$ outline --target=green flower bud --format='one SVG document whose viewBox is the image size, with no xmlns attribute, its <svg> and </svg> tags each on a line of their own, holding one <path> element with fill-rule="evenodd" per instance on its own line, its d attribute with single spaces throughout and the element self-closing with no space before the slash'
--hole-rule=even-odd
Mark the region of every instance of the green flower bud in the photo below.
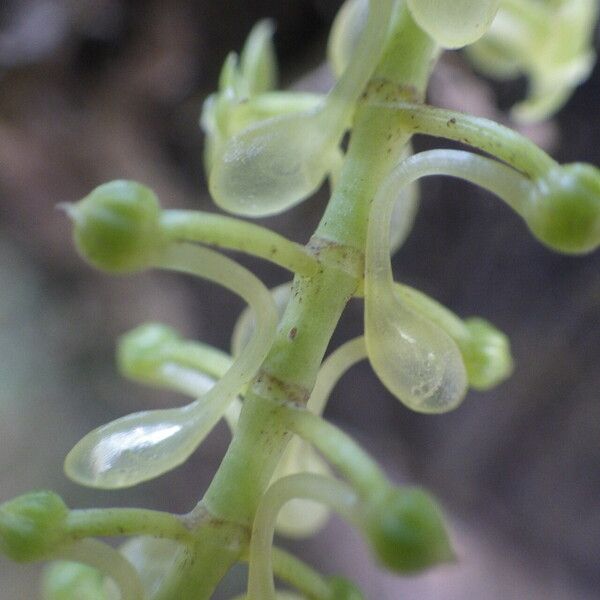
<svg viewBox="0 0 600 600">
<path fill-rule="evenodd" d="M 470 335 L 464 342 L 459 340 L 459 344 L 465 365 L 470 386 L 479 390 L 487 390 L 497 385 L 511 374 L 513 367 L 513 362 L 510 350 L 510 342 L 507 336 L 485 320 L 478 318 L 471 318 L 464 321 Z"/>
<path fill-rule="evenodd" d="M 43 596 L 45 600 L 73 600 L 77 599 L 94 600 L 108 600 L 114 596 L 107 596 L 107 582 L 101 573 L 94 568 L 78 563 L 62 561 L 53 564 L 46 570 L 43 585 Z"/>
<path fill-rule="evenodd" d="M 158 367 L 164 361 L 166 348 L 172 343 L 181 339 L 178 333 L 170 327 L 157 323 L 148 323 L 134 329 L 120 338 L 117 350 L 117 362 L 122 373 L 132 379 L 144 382 L 152 382 Z"/>
<path fill-rule="evenodd" d="M 600 170 L 592 165 L 580 163 L 573 163 L 552 170 L 538 181 L 529 203 L 524 210 L 524 216 L 530 229 L 538 239 L 553 249 L 564 253 L 577 254 L 591 252 L 600 246 Z"/>
<path fill-rule="evenodd" d="M 166 242 L 159 226 L 160 208 L 156 195 L 148 188 L 134 181 L 116 180 L 97 187 L 86 197 L 78 203 L 67 208 L 67 212 L 74 222 L 74 241 L 78 251 L 86 260 L 99 269 L 111 272 L 130 272 L 146 269 Z"/>
<path fill-rule="evenodd" d="M 406 489 L 391 489 L 368 505 L 366 531 L 378 559 L 382 564 L 393 571 L 405 573 L 415 573 L 440 563 L 453 561 L 454 556 L 440 510 L 437 505 L 428 494 L 416 487 Z"/>
<path fill-rule="evenodd" d="M 333 600 L 363 600 L 364 597 L 360 590 L 351 582 L 344 578 L 337 576 L 333 576 L 328 579 L 332 592 L 330 598 Z"/>
<path fill-rule="evenodd" d="M 66 540 L 66 528 L 65 524 L 69 510 L 60 497 L 55 493 L 48 491 L 40 491 L 26 494 L 0 505 L 0 550 L 12 559 L 18 562 L 28 562 L 48 557 Z"/>
<path fill-rule="evenodd" d="M 240 92 L 248 98 L 275 88 L 277 83 L 277 64 L 274 46 L 272 40 L 275 28 L 273 22 L 269 20 L 261 20 L 254 26 L 247 39 L 240 57 Z"/>
</svg>

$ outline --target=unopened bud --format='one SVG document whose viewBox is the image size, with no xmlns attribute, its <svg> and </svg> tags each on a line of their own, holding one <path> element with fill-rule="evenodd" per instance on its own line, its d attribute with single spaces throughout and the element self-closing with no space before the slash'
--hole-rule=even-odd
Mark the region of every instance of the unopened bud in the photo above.
<svg viewBox="0 0 600 600">
<path fill-rule="evenodd" d="M 18 562 L 27 562 L 49 557 L 66 539 L 66 520 L 69 510 L 60 497 L 55 493 L 48 491 L 40 491 L 26 494 L 0 505 L 0 550 L 12 559 Z"/>
<path fill-rule="evenodd" d="M 535 186 L 531 202 L 524 215 L 530 229 L 543 243 L 558 251 L 573 254 L 580 254 L 593 251 L 600 246 L 600 170 L 592 165 L 581 163 L 574 163 L 553 169 L 544 177 L 539 180 Z"/>
<path fill-rule="evenodd" d="M 452 561 L 454 556 L 444 524 L 440 509 L 428 494 L 417 488 L 391 489 L 371 503 L 367 510 L 367 528 L 366 532 L 370 539 L 377 557 L 382 564 L 393 571 L 405 573 L 415 573 L 440 563 Z"/>
<path fill-rule="evenodd" d="M 160 208 L 156 195 L 148 188 L 133 181 L 117 180 L 99 186 L 77 204 L 66 206 L 67 212 L 74 222 L 74 241 L 78 251 L 86 260 L 99 269 L 111 272 L 132 272 L 147 268 L 165 243 L 159 224 Z"/>
</svg>

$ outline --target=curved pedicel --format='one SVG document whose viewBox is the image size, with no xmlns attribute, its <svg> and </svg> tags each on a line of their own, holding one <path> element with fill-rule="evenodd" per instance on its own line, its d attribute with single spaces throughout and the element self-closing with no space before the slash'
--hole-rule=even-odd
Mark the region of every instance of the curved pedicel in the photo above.
<svg viewBox="0 0 600 600">
<path fill-rule="evenodd" d="M 461 402 L 467 390 L 467 377 L 459 348 L 445 332 L 417 313 L 399 299 L 394 292 L 393 280 L 390 261 L 389 230 L 392 207 L 399 190 L 422 174 L 418 172 L 413 174 L 410 167 L 415 164 L 415 160 L 408 159 L 394 170 L 375 198 L 371 208 L 367 240 L 365 270 L 365 333 L 369 359 L 378 376 L 390 391 L 408 407 L 418 412 L 439 413 L 453 409 Z"/>
<path fill-rule="evenodd" d="M 360 58 L 352 62 L 320 107 L 313 110 L 274 118 L 259 123 L 225 141 L 221 152 L 214 158 L 210 178 L 210 190 L 217 204 L 226 211 L 256 217 L 282 212 L 310 195 L 321 183 L 335 160 L 338 145 L 354 108 L 355 103 L 377 63 L 385 42 L 385 37 L 382 33 L 388 26 L 393 5 L 392 0 L 371 1 L 367 25 L 357 48 L 356 55 Z"/>
<path fill-rule="evenodd" d="M 248 341 L 254 333 L 256 328 L 256 319 L 254 313 L 249 308 L 245 308 L 238 318 L 234 326 L 230 344 L 232 357 L 237 357 L 248 342 Z M 273 302 L 278 312 L 279 318 L 282 316 L 291 294 L 292 282 L 287 282 L 269 290 Z"/>
<path fill-rule="evenodd" d="M 365 327 L 369 358 L 376 372 L 391 392 L 413 409 L 423 412 L 443 412 L 456 406 L 464 396 L 466 382 L 465 369 L 456 346 L 443 331 L 417 314 L 394 291 L 387 243 L 391 204 L 398 189 L 421 177 L 431 175 L 446 175 L 464 179 L 495 193 L 521 216 L 538 239 L 555 250 L 568 253 L 582 253 L 594 251 L 600 244 L 600 170 L 591 165 L 578 164 L 553 166 L 533 180 L 502 163 L 467 152 L 450 150 L 434 150 L 415 155 L 396 167 L 378 194 L 371 209 L 367 245 L 365 280 Z M 500 381 L 511 368 L 508 346 L 501 334 L 482 322 L 471 321 L 469 334 L 475 346 L 463 349 L 468 362 L 472 361 L 472 382 L 474 386 L 484 389 Z"/>
<path fill-rule="evenodd" d="M 55 557 L 56 559 L 83 564 L 88 566 L 107 576 L 117 584 L 120 594 L 120 600 L 145 600 L 144 589 L 137 572 L 128 560 L 117 550 L 108 544 L 94 539 L 84 539 L 65 546 Z"/>
<path fill-rule="evenodd" d="M 242 353 L 223 377 L 203 397 L 184 407 L 135 413 L 116 420 L 89 433 L 71 450 L 65 462 L 65 472 L 74 480 L 84 485 L 100 488 L 119 488 L 131 486 L 158 476 L 184 462 L 214 426 L 243 386 L 250 381 L 264 359 L 273 340 L 277 321 L 277 313 L 267 289 L 248 271 L 229 259 L 207 249 L 184 244 L 169 246 L 155 266 L 164 269 L 193 274 L 213 281 L 242 296 L 256 312 L 258 324 L 254 335 Z"/>
<path fill-rule="evenodd" d="M 380 488 L 371 489 L 366 495 L 362 495 L 347 484 L 337 479 L 309 474 L 297 474 L 279 480 L 269 488 L 263 497 L 257 511 L 253 526 L 250 548 L 248 587 L 248 600 L 273 600 L 275 596 L 272 554 L 273 537 L 277 514 L 286 503 L 298 497 L 322 504 L 335 511 L 363 534 L 377 560 L 391 570 L 401 573 L 416 573 L 434 565 L 454 561 L 454 554 L 437 504 L 428 494 L 417 488 L 395 488 L 386 483 Z M 353 589 L 348 589 L 346 598 L 360 598 Z"/>
<path fill-rule="evenodd" d="M 338 480 L 318 475 L 306 474 L 297 474 L 280 479 L 269 488 L 263 497 L 255 517 L 251 539 L 247 600 L 276 600 L 276 595 L 273 578 L 272 549 L 275 526 L 278 513 L 287 502 L 296 498 L 301 498 L 322 504 L 335 510 L 351 523 L 360 526 L 359 497 L 350 486 Z"/>
</svg>

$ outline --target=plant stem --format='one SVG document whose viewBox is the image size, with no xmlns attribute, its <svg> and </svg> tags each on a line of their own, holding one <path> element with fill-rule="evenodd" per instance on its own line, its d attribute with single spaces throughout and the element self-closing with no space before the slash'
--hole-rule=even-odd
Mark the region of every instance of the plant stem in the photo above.
<svg viewBox="0 0 600 600">
<path fill-rule="evenodd" d="M 148 535 L 182 541 L 190 540 L 190 532 L 179 517 L 170 513 L 158 511 L 134 508 L 117 508 L 113 509 L 99 509 L 71 510 L 67 522 L 68 535 L 73 539 L 100 536 L 115 536 Z"/>
<path fill-rule="evenodd" d="M 319 226 L 308 247 L 320 261 L 321 269 L 309 278 L 296 275 L 290 300 L 279 324 L 275 340 L 260 372 L 246 395 L 235 436 L 201 503 L 217 521 L 249 527 L 291 434 L 278 407 L 287 403 L 305 405 L 315 381 L 325 351 L 341 314 L 361 281 L 369 206 L 379 184 L 400 156 L 410 136 L 392 111 L 381 111 L 362 101 L 355 114 L 354 130 L 339 181 Z M 406 9 L 402 8 L 391 33 L 389 46 L 367 89 L 365 98 L 380 99 L 422 98 L 427 80 L 437 53 L 433 43 L 415 24 Z M 218 573 L 224 572 L 241 557 L 242 550 L 227 554 L 223 549 L 210 556 L 200 544 L 197 556 L 193 553 L 193 562 L 181 555 L 168 583 L 155 600 L 205 600 L 212 591 L 207 583 L 198 588 L 199 581 L 209 581 L 216 585 Z M 198 586 L 188 585 L 188 581 L 196 581 Z"/>
<path fill-rule="evenodd" d="M 206 212 L 170 209 L 162 212 L 161 219 L 161 228 L 170 240 L 198 242 L 239 251 L 266 259 L 293 272 L 306 276 L 314 275 L 318 269 L 318 262 L 301 246 L 266 228 L 231 217 Z"/>
</svg>

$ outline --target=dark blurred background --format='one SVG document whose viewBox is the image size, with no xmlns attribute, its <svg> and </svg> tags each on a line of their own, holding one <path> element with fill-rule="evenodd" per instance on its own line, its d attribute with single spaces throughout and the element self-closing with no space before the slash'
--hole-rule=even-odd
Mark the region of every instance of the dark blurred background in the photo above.
<svg viewBox="0 0 600 600">
<path fill-rule="evenodd" d="M 201 167 L 202 136 L 196 123 L 203 98 L 212 91 L 226 53 L 241 46 L 254 21 L 267 15 L 276 19 L 282 84 L 327 89 L 331 77 L 322 64 L 328 27 L 340 2 L 299 0 L 231 0 L 227 2 L 192 0 L 4 0 L 0 5 L 0 502 L 34 488 L 55 488 L 71 506 L 138 505 L 183 512 L 189 510 L 209 482 L 229 439 L 221 425 L 187 464 L 162 478 L 134 489 L 108 493 L 79 488 L 64 478 L 61 465 L 66 452 L 91 428 L 131 411 L 183 402 L 181 398 L 129 384 L 116 373 L 113 356 L 116 337 L 141 322 L 161 319 L 184 332 L 225 349 L 241 303 L 213 285 L 159 273 L 110 278 L 87 267 L 74 253 L 65 216 L 54 209 L 57 203 L 77 200 L 95 186 L 113 178 L 135 178 L 155 188 L 164 205 L 212 210 Z M 446 507 L 461 560 L 457 566 L 441 568 L 421 577 L 401 579 L 379 572 L 358 537 L 335 519 L 317 539 L 288 544 L 325 571 L 345 573 L 359 582 L 369 599 L 453 600 L 470 596 L 488 600 L 600 598 L 600 255 L 574 258 L 553 254 L 533 240 L 520 220 L 496 199 L 463 183 L 429 179 L 422 187 L 422 206 L 413 232 L 395 260 L 396 276 L 439 299 L 461 315 L 482 315 L 510 335 L 517 364 L 513 378 L 491 393 L 471 393 L 455 413 L 433 417 L 410 413 L 387 393 L 364 363 L 347 374 L 332 396 L 328 416 L 368 446 L 396 481 L 421 482 L 437 494 Z M 600 71 L 598 67 L 554 121 L 524 130 L 562 162 L 583 160 L 600 165 Z M 503 111 L 524 93 L 524 81 L 498 85 L 475 76 L 459 54 L 445 56 L 433 77 L 429 101 L 507 121 Z M 318 221 L 326 198 L 324 193 L 265 223 L 303 244 Z M 15 566 L 0 558 L 0 600 L 37 598 L 37 567 Z M 361 333 L 362 306 L 352 301 L 334 342 Z M 286 280 L 287 274 L 275 267 L 241 257 L 271 287 Z M 416 139 L 417 150 L 448 143 Z"/>
</svg>

